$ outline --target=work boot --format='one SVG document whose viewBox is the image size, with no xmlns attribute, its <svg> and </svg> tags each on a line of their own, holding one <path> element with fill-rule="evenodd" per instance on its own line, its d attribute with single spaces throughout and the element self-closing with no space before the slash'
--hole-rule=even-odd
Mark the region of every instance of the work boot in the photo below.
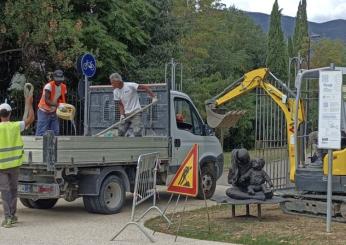
<svg viewBox="0 0 346 245">
<path fill-rule="evenodd" d="M 2 222 L 1 226 L 5 228 L 10 228 L 14 227 L 12 223 L 11 218 L 4 218 L 6 219 Z"/>
<path fill-rule="evenodd" d="M 14 215 L 11 217 L 11 224 L 14 224 L 18 222 L 18 217 Z"/>
</svg>

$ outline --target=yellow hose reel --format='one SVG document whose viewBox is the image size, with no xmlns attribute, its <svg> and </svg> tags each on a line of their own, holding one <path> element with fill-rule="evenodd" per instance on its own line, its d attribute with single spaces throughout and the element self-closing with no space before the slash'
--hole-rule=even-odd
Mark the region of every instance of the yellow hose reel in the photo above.
<svg viewBox="0 0 346 245">
<path fill-rule="evenodd" d="M 56 111 L 57 116 L 60 118 L 60 119 L 73 121 L 75 116 L 75 112 L 76 110 L 74 106 L 70 104 L 64 103 L 60 103 Z"/>
</svg>

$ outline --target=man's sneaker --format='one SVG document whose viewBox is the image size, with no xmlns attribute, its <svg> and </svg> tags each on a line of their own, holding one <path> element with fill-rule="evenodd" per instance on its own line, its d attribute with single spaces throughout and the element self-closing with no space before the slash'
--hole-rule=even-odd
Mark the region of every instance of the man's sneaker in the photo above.
<svg viewBox="0 0 346 245">
<path fill-rule="evenodd" d="M 1 226 L 5 228 L 10 228 L 14 227 L 12 223 L 12 222 L 11 218 L 4 218 L 6 219 L 2 222 Z"/>
<path fill-rule="evenodd" d="M 14 224 L 18 222 L 18 217 L 14 215 L 11 217 L 11 224 Z"/>
</svg>

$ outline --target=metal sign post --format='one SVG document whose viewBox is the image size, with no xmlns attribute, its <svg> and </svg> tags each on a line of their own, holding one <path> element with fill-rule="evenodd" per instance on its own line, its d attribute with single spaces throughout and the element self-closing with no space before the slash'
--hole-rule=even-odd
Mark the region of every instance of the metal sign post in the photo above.
<svg viewBox="0 0 346 245">
<path fill-rule="evenodd" d="M 84 103 L 84 136 L 90 135 L 89 134 L 89 124 L 88 126 L 89 116 L 88 110 L 89 102 L 89 82 L 88 78 L 90 78 L 94 76 L 96 72 L 96 60 L 92 54 L 87 53 L 83 55 L 82 55 L 79 60 L 80 60 L 79 68 L 82 72 L 84 76 L 84 82 L 85 86 L 84 91 L 85 91 L 84 98 L 85 98 Z"/>
<path fill-rule="evenodd" d="M 319 108 L 318 139 L 318 148 L 323 149 L 328 149 L 328 171 L 327 194 L 327 208 L 326 229 L 327 233 L 331 233 L 332 204 L 332 182 L 333 160 L 333 149 L 341 149 L 341 129 L 342 89 L 342 71 L 331 70 L 329 71 L 320 71 L 319 86 Z"/>
</svg>

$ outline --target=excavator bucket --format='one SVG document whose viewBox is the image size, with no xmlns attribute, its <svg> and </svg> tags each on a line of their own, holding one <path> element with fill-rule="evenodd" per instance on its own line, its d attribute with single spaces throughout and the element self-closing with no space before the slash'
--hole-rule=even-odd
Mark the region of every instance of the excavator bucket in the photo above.
<svg viewBox="0 0 346 245">
<path fill-rule="evenodd" d="M 211 108 L 214 106 L 211 104 L 207 104 L 206 106 L 207 120 L 208 125 L 212 128 L 229 128 L 234 127 L 239 120 L 246 112 L 247 111 L 231 111 L 225 112 L 221 110 Z"/>
</svg>

